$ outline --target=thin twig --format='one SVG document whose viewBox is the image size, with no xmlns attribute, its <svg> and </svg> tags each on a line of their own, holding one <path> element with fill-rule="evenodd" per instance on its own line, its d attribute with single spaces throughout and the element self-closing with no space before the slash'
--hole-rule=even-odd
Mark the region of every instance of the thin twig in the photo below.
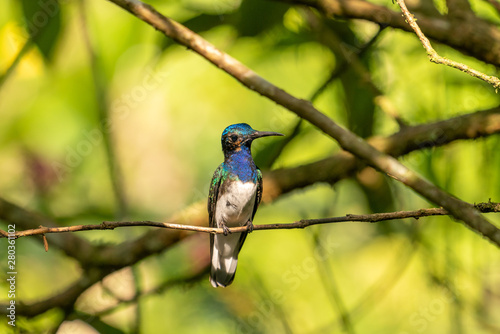
<svg viewBox="0 0 500 334">
<path fill-rule="evenodd" d="M 449 215 L 448 211 L 442 208 L 429 208 L 411 211 L 400 211 L 384 213 L 378 213 L 362 215 L 348 214 L 344 216 L 327 218 L 313 219 L 306 219 L 294 222 L 294 223 L 254 225 L 253 230 L 300 229 L 314 225 L 347 222 L 368 222 L 373 223 L 383 221 L 399 219 L 413 218 L 417 219 L 422 217 L 442 215 Z M 217 234 L 225 233 L 222 228 L 216 228 L 163 222 L 145 221 L 115 222 L 106 221 L 100 224 L 80 225 L 61 227 L 43 227 L 16 232 L 10 235 L 11 238 L 15 238 L 52 233 L 76 232 L 80 231 L 99 230 L 107 230 L 122 227 L 135 227 L 140 226 L 157 227 L 198 232 Z M 500 203 L 489 202 L 476 204 L 475 208 L 484 213 L 491 212 L 500 212 Z M 245 226 L 229 228 L 230 233 L 249 232 L 249 227 Z M 0 230 L 1 238 L 5 238 L 8 233 Z"/>
<path fill-rule="evenodd" d="M 500 87 L 500 79 L 494 76 L 489 76 L 481 72 L 471 68 L 464 64 L 449 59 L 441 56 L 436 52 L 430 43 L 429 39 L 424 35 L 416 21 L 414 17 L 407 8 L 404 0 L 395 0 L 400 7 L 406 20 L 411 27 L 413 29 L 420 40 L 428 55 L 431 62 L 438 64 L 442 64 L 459 70 L 468 74 L 474 77 L 482 80 L 491 84 L 497 91 Z"/>
</svg>

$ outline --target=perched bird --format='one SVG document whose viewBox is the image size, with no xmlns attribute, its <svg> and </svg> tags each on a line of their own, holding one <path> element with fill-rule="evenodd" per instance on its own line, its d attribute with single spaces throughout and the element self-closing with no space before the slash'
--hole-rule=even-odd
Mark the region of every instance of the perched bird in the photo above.
<svg viewBox="0 0 500 334">
<path fill-rule="evenodd" d="M 251 144 L 254 139 L 267 136 L 284 136 L 279 133 L 258 131 L 254 130 L 247 123 L 229 125 L 223 132 L 221 139 L 224 156 L 224 162 L 216 169 L 211 182 L 208 203 L 209 223 L 210 227 L 215 227 L 224 229 L 224 234 L 210 235 L 211 265 L 210 281 L 213 287 L 225 287 L 233 282 L 235 274 L 239 252 L 246 238 L 247 232 L 239 233 L 229 233 L 228 227 L 249 226 L 249 231 L 253 230 L 252 222 L 262 196 L 262 176 L 261 172 L 254 162 L 251 153 Z"/>
</svg>

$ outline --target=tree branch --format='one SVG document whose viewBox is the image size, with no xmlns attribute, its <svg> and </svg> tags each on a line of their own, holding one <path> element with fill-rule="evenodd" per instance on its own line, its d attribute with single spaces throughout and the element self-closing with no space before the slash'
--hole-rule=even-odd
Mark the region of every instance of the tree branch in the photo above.
<svg viewBox="0 0 500 334">
<path fill-rule="evenodd" d="M 74 257 L 83 264 L 113 267 L 121 267 L 139 260 L 148 255 L 160 252 L 188 234 L 179 232 L 180 230 L 195 231 L 199 226 L 189 226 L 175 223 L 171 223 L 179 231 L 169 231 L 154 229 L 137 239 L 118 245 L 93 246 L 88 242 L 73 235 L 69 235 L 62 237 L 55 235 L 50 237 L 49 241 L 54 242 L 69 255 Z M 425 147 L 442 145 L 452 140 L 463 138 L 474 138 L 498 132 L 498 109 L 495 114 L 490 114 L 482 116 L 497 116 L 497 121 L 482 123 L 477 132 L 470 124 L 465 132 L 452 138 L 439 136 L 435 139 L 424 138 L 419 142 L 415 139 L 408 139 L 409 148 L 394 148 L 390 145 L 398 145 L 385 138 L 379 138 L 373 139 L 373 146 L 380 145 L 380 149 L 392 155 L 403 154 L 410 151 L 412 147 L 417 150 Z M 61 294 L 50 298 L 46 301 L 29 305 L 23 305 L 17 312 L 35 315 L 53 307 L 69 305 L 73 305 L 75 298 L 85 290 L 89 283 L 100 279 L 105 276 L 108 271 L 98 268 L 97 275 L 90 277 L 84 277 Z M 21 225 L 47 225 L 49 229 L 58 228 L 48 219 L 37 216 L 0 199 L 0 218 L 8 221 L 17 222 Z M 361 220 L 371 215 L 346 215 L 348 216 L 315 220 L 298 221 L 292 224 L 255 225 L 256 229 L 269 229 L 302 228 L 313 225 L 346 221 L 369 221 L 373 222 L 378 220 Z M 252 72 L 244 71 L 240 74 L 244 76 L 249 73 L 257 78 L 249 77 L 247 83 L 237 77 L 226 69 L 225 70 L 253 90 L 251 84 L 256 81 L 262 80 L 263 87 L 266 88 L 265 84 L 269 84 L 268 88 L 272 91 L 275 87 Z M 176 222 L 189 220 L 193 217 L 200 222 L 206 223 L 206 213 L 197 212 L 172 220 Z M 386 215 L 407 213 L 416 215 L 408 217 L 384 217 L 380 216 L 378 221 L 382 220 L 406 218 L 418 218 L 418 214 L 423 214 L 422 210 L 415 211 L 403 211 L 375 215 Z M 499 212 L 498 203 L 484 203 L 475 207 L 482 212 Z M 340 153 L 355 164 L 347 171 L 353 171 L 360 166 L 355 163 L 357 158 L 346 152 Z M 450 213 L 443 209 L 422 209 L 430 210 L 427 215 L 422 215 L 422 217 L 435 214 L 444 215 Z M 213 48 L 222 55 L 224 61 L 231 63 L 235 60 Z M 106 222 L 101 224 L 81 226 L 99 226 L 103 225 L 110 228 L 115 228 L 110 226 L 114 222 Z M 288 170 L 281 170 L 274 174 L 269 173 L 266 175 L 277 175 L 288 172 Z M 140 222 L 123 222 L 131 224 L 127 226 L 151 226 L 149 225 L 131 225 Z M 254 90 L 268 97 L 271 97 L 263 93 L 260 86 Z M 399 133 L 402 137 L 403 131 L 388 138 L 397 138 Z M 7 237 L 8 233 L 0 230 L 2 236 Z M 330 174 L 342 178 L 342 174 L 334 173 Z M 494 230 L 489 229 L 492 231 L 490 238 L 495 238 Z M 215 233 L 220 233 L 220 230 L 202 232 Z M 172 243 L 162 243 L 167 239 Z M 303 112 L 308 113 L 309 109 L 305 108 Z M 117 1 L 109 0 L 113 2 L 127 2 L 118 0 Z M 295 182 L 294 186 L 297 188 L 299 183 Z M 200 41 L 193 39 L 193 44 Z M 377 144 L 381 139 L 384 144 Z M 316 182 L 309 179 L 309 184 Z M 404 152 L 394 154 L 388 152 Z M 273 178 L 267 176 L 266 181 Z M 482 227 L 488 229 L 488 224 Z M 57 232 L 42 232 L 41 234 Z M 165 224 L 161 223 L 150 222 L 154 224 Z M 336 221 L 336 219 L 350 219 Z M 183 44 L 189 47 L 192 44 Z M 90 230 L 88 227 L 81 230 Z M 409 130 L 415 130 L 412 126 Z M 372 219 L 378 219 L 373 215 Z M 236 228 L 233 232 L 239 232 Z M 45 228 L 40 226 L 39 230 Z M 213 61 L 215 65 L 219 63 Z M 435 128 L 439 133 L 439 128 Z"/>
<path fill-rule="evenodd" d="M 496 244 L 500 246 L 500 230 L 490 223 L 475 210 L 473 206 L 450 195 L 419 176 L 401 164 L 395 159 L 385 155 L 373 148 L 360 138 L 349 131 L 344 129 L 313 107 L 311 103 L 294 97 L 265 80 L 233 58 L 217 49 L 198 35 L 180 24 L 160 14 L 152 7 L 137 0 L 110 0 L 173 39 L 177 42 L 192 49 L 251 89 L 285 107 L 308 121 L 339 142 L 344 149 L 365 160 L 374 167 L 382 171 L 413 189 L 427 199 L 447 209 L 455 217 L 462 220 L 472 229 L 485 236 Z"/>
<path fill-rule="evenodd" d="M 171 231 L 164 231 L 160 233 L 157 231 L 151 231 L 135 239 L 123 242 L 117 245 L 111 244 L 103 244 L 95 245 L 82 238 L 74 234 L 60 235 L 51 233 L 47 239 L 49 246 L 54 245 L 61 250 L 67 255 L 77 260 L 81 266 L 88 267 L 95 267 L 118 268 L 135 263 L 147 256 L 164 251 L 168 246 L 174 244 L 186 236 L 187 233 L 179 230 Z M 48 228 L 56 228 L 57 226 L 53 221 L 45 217 L 26 210 L 0 198 L 0 219 L 9 223 L 15 224 L 15 229 L 36 229 L 40 226 L 44 226 Z M 184 224 L 186 218 L 193 224 L 204 225 L 208 220 L 204 202 L 202 211 L 199 204 L 189 207 L 185 210 L 180 212 L 178 216 L 172 218 Z M 0 238 L 8 237 L 8 232 L 0 230 Z M 37 238 L 38 242 L 43 243 L 43 238 Z"/>
<path fill-rule="evenodd" d="M 244 85 L 284 107 L 311 123 L 338 142 L 341 147 L 367 162 L 371 166 L 408 186 L 428 200 L 445 208 L 456 218 L 463 221 L 472 229 L 480 233 L 500 247 L 500 230 L 483 217 L 472 205 L 449 194 L 423 178 L 403 165 L 395 159 L 378 151 L 353 133 L 341 127 L 331 119 L 319 111 L 308 101 L 296 98 L 267 81 L 235 59 L 224 53 L 195 33 L 179 23 L 164 16 L 155 10 L 152 6 L 145 4 L 138 0 L 108 0 L 118 5 L 179 43 L 191 49 L 239 81 Z"/>
<path fill-rule="evenodd" d="M 54 227 L 58 225 L 55 222 L 44 216 L 33 213 L 22 208 L 1 198 L 0 199 L 0 219 L 10 223 L 14 224 L 16 229 L 32 229 L 41 226 Z M 81 261 L 85 253 L 91 252 L 93 248 L 93 245 L 87 241 L 75 235 L 69 235 L 65 236 L 52 236 L 49 242 L 65 252 L 65 254 L 78 260 Z M 43 244 L 43 239 L 41 238 L 36 240 Z M 1 233 L 3 238 L 6 232 L 2 231 Z"/>
<path fill-rule="evenodd" d="M 444 145 L 458 139 L 474 139 L 495 134 L 500 132 L 500 108 L 495 108 L 461 116 L 438 122 L 407 127 L 388 137 L 373 137 L 368 141 L 371 145 L 393 156 L 400 156 L 413 151 Z M 162 229 L 153 229 L 139 237 L 117 245 L 94 245 L 74 234 L 64 235 L 52 234 L 46 235 L 50 245 L 61 249 L 68 255 L 76 259 L 84 266 L 109 266 L 116 268 L 133 263 L 147 256 L 165 251 L 165 246 L 182 239 L 188 235 L 186 231 Z M 263 202 L 270 203 L 282 194 L 320 182 L 334 183 L 365 167 L 352 155 L 347 152 L 343 151 L 331 157 L 305 165 L 291 168 L 278 169 L 264 173 L 264 185 Z M 53 227 L 58 225 L 48 218 L 28 211 L 5 200 L 0 198 L 0 219 L 6 222 L 16 224 L 16 229 L 35 229 L 40 226 Z M 207 221 L 206 205 L 204 201 L 185 209 L 169 220 L 171 223 L 204 226 Z M 43 239 L 36 238 L 41 244 Z"/>
<path fill-rule="evenodd" d="M 315 219 L 306 219 L 286 224 L 270 224 L 254 225 L 253 230 L 300 229 L 313 225 L 346 222 L 368 222 L 372 223 L 377 222 L 398 219 L 414 218 L 417 219 L 423 217 L 441 215 L 451 215 L 448 211 L 442 208 L 430 208 L 411 211 L 401 211 L 360 215 L 348 214 L 342 217 L 338 217 Z M 100 224 L 84 225 L 78 225 L 67 227 L 42 227 L 35 229 L 20 231 L 10 235 L 11 238 L 18 238 L 28 236 L 56 233 L 73 232 L 95 230 L 107 230 L 122 227 L 146 226 L 151 227 L 159 227 L 178 230 L 191 231 L 215 234 L 221 234 L 225 231 L 221 228 L 216 228 L 200 226 L 187 225 L 164 222 L 143 221 L 121 222 L 111 222 L 107 221 Z M 474 206 L 477 210 L 484 213 L 495 212 L 500 212 L 500 203 L 489 202 L 487 203 L 479 203 Z M 229 228 L 230 233 L 249 232 L 250 228 L 247 226 Z M 0 230 L 3 239 L 5 236 L 6 232 Z"/>
<path fill-rule="evenodd" d="M 459 70 L 468 74 L 474 77 L 482 80 L 491 84 L 497 91 L 500 87 L 500 79 L 494 76 L 489 76 L 483 73 L 473 69 L 464 64 L 451 60 L 441 56 L 435 51 L 427 37 L 423 33 L 420 28 L 412 14 L 408 10 L 404 1 L 405 0 L 396 0 L 401 9 L 406 20 L 411 27 L 413 29 L 420 40 L 428 55 L 431 62 L 438 64 L 442 64 Z M 459 3 L 463 3 L 460 0 Z"/>
<path fill-rule="evenodd" d="M 449 20 L 449 18 L 444 16 L 438 17 L 431 17 L 423 15 L 419 15 L 419 25 L 425 35 L 432 39 L 456 49 L 479 60 L 492 64 L 496 66 L 500 66 L 500 32 L 496 26 L 473 15 L 469 15 L 467 20 Z M 412 28 L 406 23 L 400 13 L 383 6 L 374 4 L 363 0 L 278 0 L 280 1 L 310 6 L 317 9 L 328 17 L 342 17 L 352 19 L 361 19 L 377 23 L 381 25 L 388 26 L 406 31 L 411 32 Z"/>
<path fill-rule="evenodd" d="M 391 155 L 398 156 L 417 150 L 443 145 L 459 139 L 474 139 L 500 132 L 500 107 L 464 115 L 438 122 L 407 127 L 388 137 L 370 138 L 370 144 Z M 48 239 L 51 244 L 61 248 L 66 254 L 74 257 L 85 266 L 93 265 L 117 268 L 132 264 L 147 256 L 163 251 L 188 235 L 179 230 L 153 229 L 138 238 L 118 245 L 94 246 L 73 234 L 65 235 L 49 234 Z M 280 169 L 265 173 L 264 198 L 268 203 L 284 193 L 319 182 L 336 182 L 361 167 L 354 156 L 346 152 L 341 152 L 332 157 L 306 165 L 293 168 Z M 32 229 L 40 225 L 51 227 L 57 224 L 48 218 L 27 211 L 0 198 L 0 219 L 10 223 L 15 223 L 17 228 Z M 46 300 L 23 306 L 18 313 L 34 316 L 58 305 L 62 301 L 62 305 L 70 305 L 78 291 L 84 292 L 85 288 L 78 282 L 55 297 L 51 297 Z M 185 210 L 172 219 L 172 222 L 206 224 L 207 219 L 204 202 Z M 0 234 L 8 236 L 7 232 L 0 230 Z M 74 290 L 80 285 L 80 290 Z"/>
</svg>

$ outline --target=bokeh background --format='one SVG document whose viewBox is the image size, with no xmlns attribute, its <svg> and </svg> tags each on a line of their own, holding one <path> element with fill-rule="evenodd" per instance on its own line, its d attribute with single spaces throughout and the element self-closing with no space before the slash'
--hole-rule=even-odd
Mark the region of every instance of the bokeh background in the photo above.
<svg viewBox="0 0 500 334">
<path fill-rule="evenodd" d="M 222 159 L 220 133 L 229 124 L 246 122 L 256 129 L 281 132 L 293 138 L 277 155 L 276 147 L 282 139 L 267 138 L 254 143 L 253 153 L 262 169 L 290 168 L 331 156 L 340 150 L 336 142 L 305 122 L 291 135 L 299 120 L 294 114 L 248 89 L 194 53 L 173 43 L 160 33 L 112 3 L 101 0 L 48 2 L 7 0 L 0 11 L 0 131 L 0 196 L 16 205 L 49 217 L 61 225 L 96 224 L 106 220 L 143 220 L 164 221 L 189 209 L 204 210 L 211 175 Z M 208 237 L 196 234 L 127 268 L 120 268 L 82 294 L 69 314 L 57 308 L 28 319 L 18 314 L 16 330 L 33 333 L 325 333 L 498 333 L 500 329 L 500 254 L 497 247 L 447 216 L 404 221 L 331 224 L 299 230 L 257 231 L 249 236 L 242 250 L 235 282 L 226 289 L 212 289 L 207 276 Z M 359 20 L 326 20 L 314 10 L 277 1 L 201 0 L 169 1 L 149 1 L 159 12 L 182 23 L 294 96 L 314 100 L 315 106 L 337 122 L 364 137 L 389 135 L 398 131 L 402 121 L 409 125 L 428 123 L 498 106 L 500 96 L 487 84 L 452 69 L 430 63 L 418 39 L 413 34 Z M 285 223 L 303 219 L 433 207 L 430 203 L 388 178 L 367 169 L 333 184 L 318 183 L 288 193 L 260 207 L 254 223 Z M 470 203 L 500 201 L 500 137 L 492 136 L 419 150 L 402 157 L 401 161 L 447 191 Z M 17 300 L 27 304 L 53 296 L 75 281 L 86 270 L 55 247 L 45 252 L 38 236 L 17 239 Z M 151 228 L 123 228 L 109 231 L 78 232 L 78 236 L 96 244 L 117 244 L 139 237 Z M 437 52 L 493 75 L 495 68 L 437 43 Z M 470 0 L 476 14 L 500 25 L 500 17 L 486 1 Z M 446 14 L 445 1 L 433 1 L 437 13 Z M 7 283 L 1 280 L 0 299 L 7 302 Z M 343 58 L 345 54 L 362 64 L 359 71 Z M 3 319 L 0 323 L 0 333 L 13 330 Z M 6 272 L 5 250 L 1 250 L 1 269 Z M 376 2 L 397 11 L 398 7 L 385 0 Z M 486 217 L 498 226 L 500 219 L 497 213 Z M 39 22 L 41 33 L 30 39 Z M 0 247 L 6 250 L 6 239 L 0 239 Z M 6 229 L 7 221 L 0 221 L 0 228 Z"/>
</svg>

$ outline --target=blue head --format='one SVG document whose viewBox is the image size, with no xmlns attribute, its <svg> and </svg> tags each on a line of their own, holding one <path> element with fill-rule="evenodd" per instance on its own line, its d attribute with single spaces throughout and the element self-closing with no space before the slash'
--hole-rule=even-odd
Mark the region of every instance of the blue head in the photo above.
<svg viewBox="0 0 500 334">
<path fill-rule="evenodd" d="M 230 154 L 234 152 L 240 151 L 242 148 L 246 148 L 250 149 L 253 140 L 261 137 L 270 136 L 283 136 L 283 134 L 273 132 L 259 131 L 255 130 L 245 123 L 239 123 L 228 126 L 223 132 L 221 137 L 222 147 L 225 155 Z"/>
</svg>

